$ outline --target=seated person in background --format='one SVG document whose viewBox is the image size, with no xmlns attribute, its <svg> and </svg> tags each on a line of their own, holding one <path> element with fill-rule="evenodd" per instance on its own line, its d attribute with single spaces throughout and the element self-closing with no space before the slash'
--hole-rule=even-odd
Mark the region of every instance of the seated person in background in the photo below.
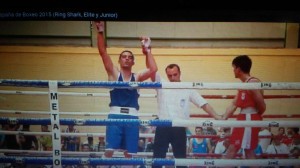
<svg viewBox="0 0 300 168">
<path fill-rule="evenodd" d="M 202 138 L 198 137 L 196 138 L 192 138 L 190 139 L 189 148 L 189 153 L 198 154 L 203 154 L 212 153 L 212 147 L 209 138 Z M 195 130 L 195 135 L 201 136 L 202 134 L 203 136 L 203 128 L 201 127 L 196 127 Z M 206 168 L 206 166 L 190 166 L 190 168 Z M 200 156 L 196 156 L 198 159 L 199 157 Z M 200 158 L 204 158 L 202 157 L 200 157 Z"/>
<path fill-rule="evenodd" d="M 211 146 L 209 138 L 202 138 L 198 137 L 196 138 L 192 138 L 190 139 L 189 148 L 189 152 L 191 152 L 195 154 L 204 153 L 212 153 L 212 146 Z M 196 127 L 195 130 L 195 135 L 201 136 L 202 134 L 203 136 L 203 128 L 201 127 Z"/>
<path fill-rule="evenodd" d="M 62 138 L 63 142 L 61 143 L 63 144 L 62 149 L 66 151 L 79 151 L 80 137 L 74 136 L 66 136 Z M 64 131 L 63 129 L 63 132 L 68 133 L 76 133 L 80 132 L 78 130 L 74 128 L 74 125 L 68 125 L 67 129 Z"/>
<path fill-rule="evenodd" d="M 139 138 L 138 145 L 138 152 L 144 152 L 145 150 L 146 145 L 145 144 L 145 140 L 147 139 L 143 138 Z"/>
<path fill-rule="evenodd" d="M 278 130 L 278 135 L 277 133 L 278 137 L 280 134 L 282 136 L 286 136 L 285 129 L 284 127 L 279 127 Z"/>
<path fill-rule="evenodd" d="M 49 135 L 41 135 L 38 140 L 39 140 L 40 144 L 40 149 L 43 151 L 52 151 L 52 137 Z M 44 132 L 51 132 L 48 129 L 48 125 L 41 125 L 41 131 Z"/>
<path fill-rule="evenodd" d="M 81 151 L 86 152 L 88 152 L 93 151 L 89 144 L 87 143 L 83 143 L 81 146 Z"/>
<path fill-rule="evenodd" d="M 231 132 L 231 128 L 229 127 L 224 127 L 226 128 L 222 128 L 221 131 L 220 138 L 216 145 L 214 152 L 216 154 L 225 154 L 228 148 L 230 143 L 229 142 L 228 136 L 230 136 Z"/>
<path fill-rule="evenodd" d="M 268 146 L 266 152 L 268 154 L 288 154 L 290 153 L 289 150 L 288 146 L 285 144 L 281 142 L 282 138 L 283 137 L 275 136 L 273 139 L 273 143 L 269 145 Z"/>
<path fill-rule="evenodd" d="M 4 139 L 4 143 L 3 148 L 6 149 L 11 149 L 16 150 L 20 149 L 20 146 L 17 140 L 17 136 L 15 135 L 6 134 Z M 17 131 L 19 129 L 20 125 L 18 124 L 9 124 L 8 129 L 7 127 L 7 131 Z"/>
<path fill-rule="evenodd" d="M 288 129 L 287 127 L 287 132 L 286 136 L 282 139 L 282 142 L 288 146 L 289 148 L 292 144 L 294 138 L 295 139 L 298 135 L 299 137 L 299 128 L 295 127 L 289 127 Z"/>
<path fill-rule="evenodd" d="M 294 147 L 290 152 L 292 156 L 292 157 L 300 159 L 300 148 L 296 147 Z M 300 167 L 300 166 L 299 165 L 299 167 Z"/>
<path fill-rule="evenodd" d="M 295 148 L 299 148 L 300 150 L 300 137 L 295 137 L 292 142 L 292 143 L 289 148 L 290 150 L 290 151 L 294 149 Z"/>
<path fill-rule="evenodd" d="M 203 135 L 217 135 L 217 131 L 212 127 L 204 127 L 203 131 Z M 211 148 L 212 146 L 212 150 L 213 152 L 216 146 L 217 141 L 218 143 L 218 138 L 210 138 L 209 141 L 210 139 Z"/>
<path fill-rule="evenodd" d="M 153 145 L 154 145 L 153 141 L 149 142 L 147 143 L 149 144 L 146 144 L 145 152 L 153 152 Z"/>
<path fill-rule="evenodd" d="M 271 138 L 268 138 L 262 137 L 260 138 L 259 139 L 259 145 L 261 146 L 263 153 L 265 153 L 268 146 L 269 145 L 271 144 Z M 270 136 L 273 134 L 270 131 L 270 127 L 262 127 L 258 135 L 261 136 Z"/>
<path fill-rule="evenodd" d="M 275 159 L 285 158 L 289 158 L 289 156 L 288 156 L 290 153 L 289 149 L 287 145 L 281 142 L 282 141 L 282 137 L 277 136 L 276 135 L 273 139 L 272 145 L 271 143 L 267 148 L 266 153 L 269 154 L 284 154 L 288 155 L 286 157 L 282 156 L 278 157 L 271 157 Z M 279 166 L 279 168 L 292 168 L 292 166 L 291 165 L 288 165 L 284 166 Z"/>
<path fill-rule="evenodd" d="M 106 138 L 102 137 L 97 138 L 99 139 L 98 146 L 98 152 L 104 152 L 105 150 L 106 142 L 105 144 L 105 139 Z"/>
<path fill-rule="evenodd" d="M 95 151 L 96 149 L 94 145 L 94 141 L 92 136 L 91 136 L 87 138 L 87 142 L 91 150 L 91 151 Z"/>
<path fill-rule="evenodd" d="M 31 135 L 20 135 L 19 138 L 19 143 L 22 150 L 38 150 L 39 148 L 38 141 L 36 137 L 37 136 Z M 28 131 L 29 133 L 30 129 L 30 125 L 23 125 L 23 127 L 22 131 Z"/>
<path fill-rule="evenodd" d="M 5 134 L 4 133 L 0 133 L 0 149 L 4 149 L 5 147 Z M 9 124 L 2 124 L 1 127 L 2 132 L 3 131 L 7 131 L 9 128 Z"/>
</svg>

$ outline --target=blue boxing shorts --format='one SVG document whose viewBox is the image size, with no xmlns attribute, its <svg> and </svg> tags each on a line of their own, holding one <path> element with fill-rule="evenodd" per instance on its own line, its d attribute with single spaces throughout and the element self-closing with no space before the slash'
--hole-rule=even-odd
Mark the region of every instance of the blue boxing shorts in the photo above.
<svg viewBox="0 0 300 168">
<path fill-rule="evenodd" d="M 133 125 L 127 126 L 118 126 L 112 125 L 110 126 L 106 126 L 106 149 L 116 149 L 114 150 L 120 149 L 127 150 L 129 154 L 130 153 L 137 153 L 138 149 L 139 130 L 139 126 L 131 126 Z M 109 114 L 107 119 L 138 119 L 138 116 L 125 115 L 119 114 Z"/>
</svg>

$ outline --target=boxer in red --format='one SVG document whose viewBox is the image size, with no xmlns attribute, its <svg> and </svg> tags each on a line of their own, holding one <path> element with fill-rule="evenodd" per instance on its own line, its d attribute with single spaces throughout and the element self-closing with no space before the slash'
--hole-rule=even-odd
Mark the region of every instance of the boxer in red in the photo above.
<svg viewBox="0 0 300 168">
<path fill-rule="evenodd" d="M 239 90 L 233 101 L 227 108 L 225 114 L 223 115 L 223 119 L 227 119 L 240 107 L 240 112 L 237 117 L 237 120 L 245 120 L 245 122 L 250 122 L 254 120 L 263 120 L 261 115 L 265 112 L 266 106 L 263 95 L 263 90 Z M 244 154 L 246 158 L 250 159 L 254 159 L 255 155 L 254 151 L 258 144 L 258 135 L 260 128 L 258 127 L 237 127 L 233 129 L 230 139 L 230 145 L 225 156 L 228 159 L 235 158 L 236 153 L 242 148 Z M 239 78 L 242 82 L 262 82 L 257 78 L 250 76 L 250 71 L 252 64 L 251 59 L 246 55 L 241 55 L 234 58 L 232 62 L 233 71 L 235 76 L 235 78 Z"/>
</svg>

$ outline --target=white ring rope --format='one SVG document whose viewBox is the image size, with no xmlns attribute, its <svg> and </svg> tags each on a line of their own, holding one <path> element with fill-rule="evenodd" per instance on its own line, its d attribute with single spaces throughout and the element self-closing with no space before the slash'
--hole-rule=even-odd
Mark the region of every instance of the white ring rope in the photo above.
<svg viewBox="0 0 300 168">
<path fill-rule="evenodd" d="M 52 136 L 52 132 L 40 132 L 22 131 L 6 131 L 0 130 L 1 135 L 2 134 L 19 135 L 45 135 Z M 84 137 L 105 137 L 106 135 L 106 133 L 91 133 L 93 132 L 75 133 L 63 132 L 62 131 L 61 136 L 67 136 Z M 224 136 L 220 135 L 187 135 L 188 138 L 193 138 L 197 137 L 202 138 L 225 138 L 231 136 L 231 135 Z M 155 134 L 151 133 L 139 133 L 139 137 L 142 138 L 154 138 Z M 265 136 L 261 135 L 260 138 L 271 138 L 274 136 Z M 299 137 L 300 139 L 300 136 Z"/>
<path fill-rule="evenodd" d="M 100 93 L 82 92 L 56 92 L 61 96 L 76 96 L 95 97 L 108 97 L 110 96 L 109 93 Z M 49 93 L 50 92 L 40 91 L 30 91 L 12 90 L 0 90 L 0 94 L 17 95 L 48 95 Z M 293 95 L 264 95 L 264 98 L 267 99 L 273 99 L 294 98 L 300 98 L 300 95 L 296 95 L 292 94 Z M 207 99 L 233 99 L 235 95 L 200 95 L 203 97 Z M 140 97 L 145 98 L 156 98 L 157 96 L 157 94 L 140 94 Z"/>
<path fill-rule="evenodd" d="M 34 114 L 45 115 L 49 115 L 52 113 L 48 111 L 31 111 L 15 110 L 0 110 L 0 113 L 4 113 L 19 114 Z M 88 116 L 106 116 L 110 113 L 108 112 L 59 112 L 60 115 L 78 115 L 83 116 L 81 115 Z M 150 113 L 139 113 L 138 117 L 139 116 L 144 117 L 157 117 L 157 115 Z"/>
<path fill-rule="evenodd" d="M 245 160 L 241 159 L 174 159 L 175 161 L 175 165 L 179 166 L 195 166 L 199 165 L 208 166 L 223 166 L 221 167 L 228 166 L 279 166 L 296 165 L 300 165 L 300 159 L 249 159 Z"/>
<path fill-rule="evenodd" d="M 0 130 L 0 133 L 4 134 L 17 135 L 47 135 L 52 136 L 52 132 L 39 132 L 17 131 L 6 131 Z M 105 137 L 106 134 L 104 133 L 86 133 L 88 132 L 82 133 L 73 133 L 61 132 L 61 136 L 76 136 L 81 137 L 79 136 L 96 137 Z M 149 134 L 141 133 L 140 132 L 139 137 L 148 138 L 153 138 L 154 136 L 154 134 Z"/>
<path fill-rule="evenodd" d="M 202 89 L 225 90 L 230 90 L 245 89 L 250 90 L 254 89 L 273 90 L 300 90 L 300 82 L 270 82 L 248 83 L 223 83 L 189 82 L 129 82 L 107 81 L 72 81 L 57 81 L 58 87 L 69 88 L 132 88 L 155 89 Z M 0 79 L 0 86 L 14 86 L 37 87 L 48 87 L 48 83 L 51 80 L 31 80 L 9 79 Z"/>
<path fill-rule="evenodd" d="M 52 113 L 49 111 L 33 111 L 15 110 L 0 110 L 0 113 L 5 114 L 17 114 L 15 115 L 28 114 L 49 115 Z M 60 111 L 59 115 L 65 115 L 84 116 L 106 116 L 110 113 L 108 112 L 81 112 L 77 111 L 71 112 L 62 112 Z M 280 115 L 273 115 L 269 114 L 271 115 L 264 115 L 261 117 L 266 118 L 300 118 L 300 115 L 298 114 Z M 141 117 L 153 117 L 155 118 L 159 116 L 157 114 L 149 113 L 139 113 L 138 116 Z M 199 118 L 200 115 L 201 117 L 202 118 L 213 118 L 207 114 L 202 114 L 204 115 L 193 113 L 191 114 L 190 114 L 192 118 Z M 232 119 L 234 116 L 233 114 Z"/>
<path fill-rule="evenodd" d="M 63 96 L 79 96 L 102 97 L 109 97 L 109 93 L 92 93 L 84 92 L 86 93 L 80 92 L 58 92 L 58 95 Z M 50 92 L 42 91 L 16 91 L 0 90 L 0 94 L 11 94 L 16 95 L 14 94 L 23 95 L 48 95 L 49 93 Z M 140 94 L 140 97 L 147 98 L 153 98 L 157 97 L 156 94 Z"/>
<path fill-rule="evenodd" d="M 229 122 L 226 120 L 172 120 L 172 126 L 177 126 L 188 127 L 192 126 L 194 127 L 198 126 L 207 127 L 278 127 L 282 126 L 287 127 L 300 127 L 300 122 L 298 121 L 278 121 L 280 120 L 272 121 L 253 121 L 249 122 L 241 121 L 234 120 Z"/>
<path fill-rule="evenodd" d="M 46 151 L 28 150 L 22 150 L 4 149 L 0 149 L 0 153 L 20 154 L 24 155 L 28 154 L 29 155 L 38 155 L 42 154 L 47 156 L 51 156 L 52 155 L 52 151 Z M 61 151 L 62 153 L 62 155 L 69 156 L 85 156 L 96 155 L 101 156 L 106 152 L 98 152 L 90 151 L 92 152 L 72 151 Z M 135 154 L 131 154 L 134 156 L 134 155 L 143 156 L 152 156 L 153 154 L 153 152 L 139 152 Z M 120 157 L 124 156 L 124 152 L 115 151 L 114 153 L 114 157 Z M 167 156 L 173 156 L 173 153 L 168 151 Z"/>
</svg>

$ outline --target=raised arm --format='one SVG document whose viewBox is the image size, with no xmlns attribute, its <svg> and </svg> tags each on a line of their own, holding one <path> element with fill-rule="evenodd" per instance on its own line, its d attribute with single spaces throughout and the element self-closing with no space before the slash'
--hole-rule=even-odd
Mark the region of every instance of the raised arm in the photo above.
<svg viewBox="0 0 300 168">
<path fill-rule="evenodd" d="M 146 69 L 141 72 L 137 74 L 137 79 L 138 81 L 142 81 L 146 80 L 150 77 L 153 82 L 155 78 L 155 74 L 157 71 L 157 66 L 154 58 L 151 51 L 151 45 L 150 47 L 151 41 L 152 40 L 148 37 L 142 37 L 140 38 L 142 45 L 142 49 L 143 53 L 146 57 L 146 65 L 147 69 Z"/>
<path fill-rule="evenodd" d="M 114 66 L 110 56 L 108 54 L 106 49 L 106 45 L 104 39 L 104 35 L 105 25 L 104 21 L 98 21 L 93 23 L 97 24 L 96 25 L 98 33 L 97 38 L 97 42 L 99 53 L 102 59 L 103 63 L 104 66 L 108 76 L 108 80 L 111 81 L 112 81 L 116 80 L 118 75 L 118 71 L 117 67 Z"/>
</svg>

